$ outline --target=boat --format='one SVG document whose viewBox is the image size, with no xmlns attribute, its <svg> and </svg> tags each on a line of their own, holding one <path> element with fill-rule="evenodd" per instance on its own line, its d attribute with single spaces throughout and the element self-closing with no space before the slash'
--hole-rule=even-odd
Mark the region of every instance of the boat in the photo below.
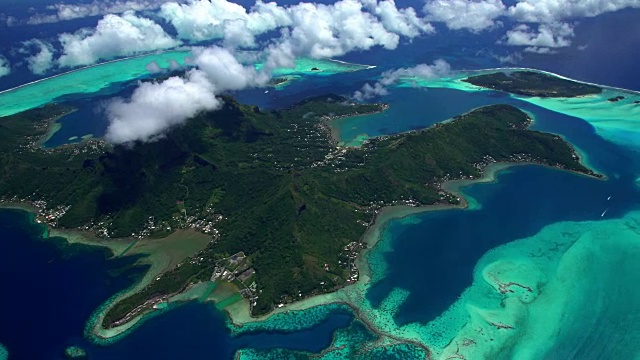
<svg viewBox="0 0 640 360">
<path fill-rule="evenodd" d="M 601 215 L 601 217 L 605 217 L 603 216 L 607 213 L 608 209 L 609 208 L 605 209 L 605 210 Z"/>
</svg>

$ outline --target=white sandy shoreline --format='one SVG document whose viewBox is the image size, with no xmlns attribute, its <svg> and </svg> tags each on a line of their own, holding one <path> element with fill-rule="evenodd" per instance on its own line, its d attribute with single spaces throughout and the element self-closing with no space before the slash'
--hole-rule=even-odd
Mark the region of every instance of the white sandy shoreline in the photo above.
<svg viewBox="0 0 640 360">
<path fill-rule="evenodd" d="M 579 80 L 571 78 L 555 73 L 548 71 L 538 69 L 521 67 L 504 67 L 500 68 L 492 68 L 472 70 L 460 70 L 455 72 L 460 74 L 469 73 L 496 72 L 503 71 L 528 71 L 541 73 L 545 74 L 562 79 L 572 81 L 578 83 L 595 86 L 605 89 L 627 92 L 635 94 L 640 96 L 640 91 L 600 84 Z"/>
</svg>

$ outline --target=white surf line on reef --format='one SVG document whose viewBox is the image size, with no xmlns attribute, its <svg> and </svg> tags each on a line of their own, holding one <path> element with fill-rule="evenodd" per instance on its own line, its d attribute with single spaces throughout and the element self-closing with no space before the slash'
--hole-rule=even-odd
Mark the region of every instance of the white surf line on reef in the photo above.
<svg viewBox="0 0 640 360">
<path fill-rule="evenodd" d="M 20 85 L 10 89 L 0 91 L 0 95 L 9 92 L 31 85 L 48 80 L 73 73 L 91 68 L 113 63 L 139 58 L 151 55 L 159 55 L 170 52 L 177 51 L 186 51 L 190 50 L 186 48 L 182 49 L 177 48 L 161 51 L 157 51 L 145 53 L 127 57 L 115 59 L 82 67 L 75 69 L 51 76 Z"/>
<path fill-rule="evenodd" d="M 334 59 L 329 59 L 329 61 L 338 63 L 346 65 L 350 65 L 361 66 L 365 68 L 364 70 L 372 69 L 378 67 L 375 65 L 370 65 L 355 63 L 348 62 Z"/>
<path fill-rule="evenodd" d="M 176 48 L 159 51 L 150 52 L 107 61 L 70 70 L 62 73 L 47 77 L 23 84 L 17 86 L 12 88 L 0 91 L 0 95 L 41 82 L 87 69 L 104 65 L 143 57 L 151 55 L 160 55 L 171 52 L 188 51 L 193 49 L 189 47 L 180 47 Z M 374 65 L 370 65 L 346 62 L 344 61 L 332 59 L 326 59 L 329 61 L 349 65 L 361 66 L 365 68 L 364 70 L 372 69 L 378 67 Z"/>
<path fill-rule="evenodd" d="M 637 94 L 635 95 L 640 95 L 640 91 L 634 90 L 618 87 L 606 85 L 599 84 L 585 81 L 574 79 L 555 73 L 548 71 L 533 68 L 519 67 L 500 67 L 498 68 L 492 68 L 472 70 L 459 70 L 460 73 L 469 72 L 467 73 L 482 72 L 492 72 L 508 70 L 513 71 L 529 71 L 541 73 L 553 76 L 558 78 L 575 82 L 583 84 L 596 86 L 607 89 L 611 90 L 622 91 Z"/>
</svg>

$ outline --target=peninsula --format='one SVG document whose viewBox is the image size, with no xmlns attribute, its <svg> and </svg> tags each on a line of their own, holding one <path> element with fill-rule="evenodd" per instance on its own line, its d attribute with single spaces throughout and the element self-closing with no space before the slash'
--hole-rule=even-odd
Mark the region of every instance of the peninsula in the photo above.
<svg viewBox="0 0 640 360">
<path fill-rule="evenodd" d="M 463 80 L 474 85 L 482 87 L 511 93 L 519 95 L 538 97 L 561 97 L 566 98 L 597 94 L 602 93 L 602 88 L 597 86 L 583 83 L 536 71 L 501 71 L 492 73 L 474 76 L 468 78 Z"/>
<path fill-rule="evenodd" d="M 526 113 L 508 104 L 483 107 L 427 129 L 372 139 L 359 148 L 340 148 L 331 138 L 329 123 L 333 118 L 383 111 L 386 104 L 356 104 L 340 96 L 330 95 L 309 99 L 287 109 L 268 112 L 227 99 L 221 111 L 200 114 L 181 127 L 175 127 L 159 141 L 116 146 L 92 139 L 82 144 L 42 150 L 37 144 L 52 116 L 68 110 L 55 104 L 3 118 L 0 128 L 0 199 L 6 203 L 29 203 L 39 208 L 38 220 L 60 229 L 83 229 L 105 239 L 129 237 L 141 240 L 166 237 L 179 229 L 191 228 L 212 236 L 207 246 L 151 281 L 140 290 L 107 307 L 102 326 L 108 328 L 125 324 L 132 318 L 160 307 L 166 299 L 202 282 L 222 280 L 235 284 L 249 301 L 253 315 L 269 313 L 275 306 L 317 294 L 330 292 L 359 279 L 354 259 L 365 245 L 360 239 L 382 207 L 400 204 L 418 206 L 460 203 L 460 199 L 440 186 L 448 180 L 479 178 L 490 163 L 501 162 L 537 163 L 589 175 L 597 175 L 581 164 L 575 150 L 558 135 L 528 130 L 531 120 Z"/>
</svg>

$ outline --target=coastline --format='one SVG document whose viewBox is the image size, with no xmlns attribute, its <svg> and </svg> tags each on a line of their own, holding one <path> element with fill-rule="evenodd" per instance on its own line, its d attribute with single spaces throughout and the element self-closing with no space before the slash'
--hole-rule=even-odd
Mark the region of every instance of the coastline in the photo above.
<svg viewBox="0 0 640 360">
<path fill-rule="evenodd" d="M 447 204 L 416 206 L 390 206 L 382 208 L 376 213 L 374 221 L 365 231 L 360 240 L 368 245 L 366 249 L 360 252 L 356 260 L 360 275 L 358 280 L 353 284 L 349 284 L 333 292 L 314 296 L 287 305 L 261 317 L 251 317 L 247 300 L 243 299 L 225 307 L 233 326 L 240 327 L 246 324 L 262 322 L 275 315 L 334 303 L 344 304 L 352 308 L 356 314 L 360 313 L 357 303 L 350 300 L 347 291 L 365 288 L 371 280 L 371 268 L 366 258 L 369 251 L 375 248 L 383 237 L 384 231 L 390 221 L 425 212 L 452 209 L 476 208 L 475 201 L 463 193 L 461 189 L 472 184 L 496 181 L 497 174 L 513 166 L 529 165 L 534 163 L 516 163 L 503 162 L 489 164 L 482 170 L 482 176 L 475 179 L 445 181 L 441 186 L 442 189 L 455 194 L 460 200 L 459 204 L 451 205 Z M 177 264 L 167 251 L 159 251 L 157 247 L 164 239 L 148 239 L 138 244 L 137 240 L 130 239 L 127 243 L 113 240 L 103 240 L 79 230 L 60 230 L 50 229 L 46 236 L 58 236 L 65 237 L 69 243 L 75 242 L 91 245 L 108 247 L 114 256 L 122 256 L 126 252 L 133 255 L 149 255 L 136 264 L 147 264 L 151 266 L 140 281 L 132 287 L 113 296 L 98 309 L 90 321 L 88 335 L 96 342 L 112 342 L 126 335 L 129 330 L 161 312 L 149 309 L 139 313 L 135 313 L 121 325 L 106 330 L 102 326 L 103 316 L 115 303 L 147 286 L 157 275 Z M 185 295 L 182 301 L 190 299 L 190 288 L 180 293 Z M 382 106 L 377 112 L 386 110 L 387 106 Z M 27 206 L 28 212 L 38 208 Z M 215 299 L 217 304 L 226 299 Z M 330 124 L 335 118 L 325 120 Z M 185 233 L 176 232 L 178 237 Z M 351 116 L 364 116 L 368 113 Z"/>
<path fill-rule="evenodd" d="M 360 276 L 357 282 L 346 286 L 334 292 L 310 297 L 283 307 L 261 317 L 253 318 L 248 312 L 245 299 L 226 308 L 231 320 L 237 327 L 247 323 L 260 322 L 266 320 L 277 314 L 291 311 L 302 310 L 321 305 L 336 303 L 348 304 L 358 314 L 357 307 L 344 296 L 345 289 L 357 286 L 366 286 L 371 280 L 371 270 L 365 256 L 368 252 L 377 246 L 383 236 L 384 231 L 390 221 L 425 212 L 438 210 L 474 208 L 472 200 L 462 193 L 462 188 L 472 184 L 496 181 L 496 174 L 517 165 L 528 165 L 532 163 L 497 163 L 488 165 L 480 178 L 471 180 L 451 180 L 442 184 L 442 188 L 460 197 L 460 204 L 454 205 L 431 205 L 415 207 L 407 206 L 394 206 L 382 208 L 376 215 L 374 222 L 367 228 L 362 237 L 369 247 L 359 253 L 356 262 L 360 271 Z M 114 339 L 120 336 L 124 336 L 128 330 L 141 323 L 148 317 L 153 316 L 162 312 L 156 311 L 152 311 L 138 315 L 121 326 L 113 329 L 102 329 L 100 321 L 96 322 L 91 330 L 92 334 L 102 339 Z M 112 297 L 99 312 L 103 314 L 117 301 L 144 287 L 154 277 L 169 265 L 158 265 L 149 260 L 152 266 L 138 284 Z M 58 231 L 51 229 L 48 234 L 65 237 L 69 242 L 75 241 L 98 246 L 109 246 L 99 243 L 96 239 L 88 240 L 83 236 L 81 231 Z M 131 244 L 122 245 L 116 249 L 110 248 L 115 256 L 118 252 L 121 256 L 133 246 L 136 247 L 136 240 Z M 141 245 L 133 254 L 151 254 L 140 250 Z M 340 117 L 327 120 L 331 129 L 332 138 L 334 133 L 330 123 Z M 363 116 L 368 115 L 373 113 L 353 115 L 344 117 Z M 383 108 L 380 112 L 387 109 Z"/>
<path fill-rule="evenodd" d="M 120 337 L 125 336 L 128 331 L 141 324 L 150 317 L 157 315 L 160 311 L 145 311 L 136 315 L 127 322 L 115 327 L 107 329 L 102 327 L 102 320 L 109 309 L 119 301 L 139 291 L 146 286 L 155 278 L 162 273 L 176 266 L 188 257 L 193 255 L 204 248 L 211 240 L 211 236 L 192 229 L 179 229 L 167 237 L 156 239 L 146 239 L 142 243 L 135 240 L 127 245 L 118 256 L 142 256 L 134 265 L 145 265 L 149 266 L 142 279 L 129 288 L 114 295 L 95 311 L 87 325 L 86 336 L 96 343 L 117 341 Z M 188 238 L 193 241 L 183 241 Z"/>
<path fill-rule="evenodd" d="M 44 229 L 42 237 L 46 240 L 51 237 L 59 237 L 63 238 L 70 244 L 80 244 L 105 248 L 111 252 L 112 257 L 116 257 L 125 248 L 130 246 L 132 239 L 123 238 L 119 239 L 112 239 L 108 240 L 97 238 L 92 232 L 76 229 L 68 229 L 62 230 L 54 228 L 45 223 L 35 221 L 36 217 L 40 215 L 40 209 L 32 204 L 23 202 L 0 202 L 0 210 L 5 209 L 9 209 L 20 210 L 29 213 L 33 218 L 33 223 L 37 225 L 42 225 Z"/>
<path fill-rule="evenodd" d="M 330 293 L 320 294 L 285 305 L 281 308 L 277 308 L 268 314 L 253 318 L 248 311 L 249 306 L 246 299 L 225 309 L 233 327 L 241 328 L 246 324 L 263 322 L 279 314 L 310 309 L 314 307 L 338 303 L 346 305 L 357 312 L 358 306 L 350 301 L 347 292 L 351 289 L 367 287 L 371 280 L 371 269 L 366 257 L 369 252 L 374 250 L 381 242 L 386 228 L 392 220 L 396 220 L 432 211 L 473 209 L 467 196 L 460 189 L 473 184 L 496 182 L 500 172 L 505 171 L 514 166 L 539 165 L 531 163 L 506 163 L 495 163 L 488 165 L 481 177 L 476 179 L 452 180 L 445 182 L 442 187 L 448 191 L 455 190 L 455 195 L 460 197 L 460 204 L 446 204 L 419 206 L 400 205 L 383 207 L 378 212 L 373 222 L 361 237 L 362 241 L 367 244 L 366 248 L 359 253 L 356 261 L 359 271 L 359 279 L 355 282 Z"/>
<path fill-rule="evenodd" d="M 151 55 L 159 55 L 173 52 L 178 53 L 185 51 L 175 47 L 175 49 L 162 50 L 135 55 L 122 58 L 115 59 L 103 62 L 90 65 L 84 66 L 74 69 L 58 74 L 40 79 L 27 83 L 8 89 L 0 91 L 0 95 L 25 87 L 49 80 L 66 75 L 84 70 L 109 64 L 133 59 L 140 58 Z"/>
<path fill-rule="evenodd" d="M 356 259 L 356 264 L 359 270 L 359 278 L 356 282 L 347 285 L 333 292 L 312 296 L 292 303 L 286 304 L 281 308 L 277 308 L 268 314 L 253 318 L 249 313 L 249 307 L 246 299 L 226 308 L 232 330 L 241 331 L 242 327 L 248 324 L 264 322 L 280 314 L 310 309 L 315 307 L 336 304 L 343 304 L 351 308 L 363 322 L 368 323 L 360 314 L 358 304 L 353 301 L 353 297 L 348 293 L 352 290 L 359 292 L 366 288 L 372 280 L 372 270 L 367 258 L 367 254 L 381 244 L 384 237 L 385 230 L 392 220 L 397 220 L 431 211 L 452 210 L 477 210 L 481 207 L 475 200 L 463 192 L 463 188 L 472 185 L 497 182 L 500 174 L 518 166 L 540 166 L 559 171 L 566 171 L 574 174 L 602 180 L 601 178 L 578 172 L 541 164 L 525 162 L 498 162 L 490 164 L 485 168 L 481 177 L 474 179 L 462 179 L 450 180 L 443 183 L 441 188 L 460 198 L 460 204 L 446 204 L 419 206 L 400 205 L 383 207 L 378 212 L 373 222 L 361 237 L 361 241 L 367 244 L 366 248 L 359 253 Z M 375 329 L 369 329 L 375 332 L 380 332 Z"/>
<path fill-rule="evenodd" d="M 367 113 L 348 115 L 329 117 L 325 118 L 323 124 L 329 128 L 330 137 L 332 142 L 340 146 L 353 147 L 344 142 L 340 135 L 340 127 L 335 126 L 335 122 L 343 119 L 361 117 L 382 113 L 388 110 L 391 104 L 385 103 L 377 103 L 381 105 L 381 107 L 379 110 Z M 365 140 L 370 138 L 368 135 L 364 134 Z M 360 134 L 357 139 L 350 140 L 353 141 L 360 138 Z M 343 143 L 346 145 L 339 145 Z"/>
<path fill-rule="evenodd" d="M 264 322 L 279 314 L 308 309 L 324 305 L 339 303 L 349 306 L 354 312 L 359 313 L 359 308 L 354 302 L 349 300 L 347 292 L 351 289 L 365 289 L 371 280 L 372 274 L 372 269 L 366 258 L 367 253 L 376 247 L 382 238 L 385 230 L 390 221 L 430 211 L 457 209 L 477 210 L 482 207 L 474 199 L 463 192 L 464 187 L 475 184 L 496 182 L 499 174 L 515 166 L 536 165 L 543 166 L 551 169 L 565 171 L 594 178 L 605 178 L 598 173 L 585 173 L 532 162 L 498 162 L 486 164 L 480 177 L 473 179 L 459 179 L 446 181 L 440 185 L 440 188 L 458 197 L 460 204 L 443 204 L 419 206 L 398 205 L 384 207 L 378 210 L 373 221 L 361 237 L 361 241 L 367 244 L 366 248 L 359 253 L 356 259 L 356 264 L 359 270 L 359 279 L 354 283 L 348 284 L 330 293 L 316 295 L 276 308 L 268 314 L 256 317 L 251 315 L 248 300 L 243 298 L 227 306 L 216 306 L 224 309 L 228 314 L 232 332 L 237 331 L 242 332 L 241 328 L 248 324 Z M 145 312 L 134 319 L 136 323 L 145 317 Z M 324 122 L 334 130 L 330 123 L 335 119 L 328 119 Z M 212 300 L 218 305 L 220 299 L 208 297 L 208 300 Z M 578 162 L 584 165 L 578 153 Z M 122 324 L 128 328 L 129 324 Z"/>
<path fill-rule="evenodd" d="M 21 202 L 5 202 L 0 204 L 0 209 L 17 210 L 27 213 L 31 218 L 32 224 L 43 226 L 42 240 L 46 241 L 53 237 L 61 237 L 69 244 L 80 244 L 108 249 L 112 258 L 124 256 L 136 256 L 140 258 L 132 265 L 136 266 L 145 265 L 149 266 L 142 279 L 131 287 L 115 294 L 96 309 L 87 324 L 86 336 L 97 342 L 104 340 L 115 340 L 131 329 L 144 318 L 157 312 L 141 314 L 121 326 L 111 329 L 102 329 L 102 319 L 107 310 L 120 299 L 127 297 L 145 287 L 159 274 L 174 266 L 203 248 L 209 243 L 211 236 L 204 234 L 192 229 L 180 229 L 165 238 L 155 239 L 147 239 L 142 244 L 133 238 L 101 239 L 88 231 L 76 229 L 56 229 L 45 223 L 35 221 L 41 210 L 32 204 Z M 191 246 L 182 246 L 184 238 L 195 240 L 184 242 Z"/>
<path fill-rule="evenodd" d="M 514 166 L 539 165 L 531 163 L 489 163 L 481 177 L 474 179 L 451 180 L 442 184 L 442 189 L 460 197 L 460 203 L 455 205 L 443 204 L 411 207 L 406 205 L 388 206 L 380 209 L 373 222 L 360 238 L 368 246 L 359 253 L 356 262 L 360 275 L 358 280 L 333 292 L 309 297 L 286 305 L 262 316 L 254 317 L 250 314 L 248 300 L 243 298 L 223 307 L 217 306 L 231 296 L 222 297 L 214 291 L 204 297 L 204 301 L 213 301 L 219 309 L 227 312 L 232 330 L 240 331 L 247 324 L 264 322 L 279 314 L 294 312 L 331 304 L 342 304 L 348 306 L 363 320 L 358 307 L 349 294 L 351 290 L 360 291 L 370 285 L 372 269 L 366 257 L 369 252 L 374 250 L 381 242 L 386 228 L 391 221 L 431 211 L 458 209 L 474 209 L 475 201 L 462 192 L 463 187 L 475 184 L 496 182 L 499 174 Z M 128 255 L 148 255 L 135 264 L 146 264 L 151 265 L 142 280 L 133 286 L 113 296 L 97 309 L 87 324 L 86 336 L 96 343 L 103 343 L 116 341 L 126 335 L 129 331 L 163 311 L 153 311 L 141 313 L 122 325 L 111 329 L 105 329 L 101 326 L 103 317 L 107 310 L 119 300 L 141 289 L 166 268 L 177 264 L 176 259 L 166 251 L 158 251 L 158 246 L 166 239 L 151 239 L 138 246 L 136 241 L 116 240 L 103 240 L 80 230 L 58 230 L 46 225 L 46 230 L 43 238 L 54 236 L 64 237 L 68 242 L 108 248 L 114 256 L 122 256 L 126 250 Z M 0 208 L 17 209 L 37 214 L 39 209 L 30 204 L 22 203 L 0 203 Z M 181 302 L 195 298 L 189 294 L 190 289 L 180 298 L 173 302 Z M 180 238 L 183 233 L 175 236 Z M 231 294 L 227 288 L 226 293 Z"/>
<path fill-rule="evenodd" d="M 359 66 L 363 68 L 362 70 L 367 70 L 372 69 L 378 67 L 375 65 L 371 65 L 355 63 L 347 62 L 339 60 L 331 59 L 328 60 L 330 61 L 338 63 L 345 65 L 352 65 Z"/>
<path fill-rule="evenodd" d="M 44 149 L 49 149 L 45 145 L 58 131 L 62 129 L 62 124 L 58 122 L 60 119 L 77 111 L 78 110 L 74 108 L 59 115 L 51 118 L 47 122 L 47 129 L 45 133 L 37 142 L 38 146 Z"/>
<path fill-rule="evenodd" d="M 472 70 L 461 70 L 457 72 L 465 76 L 469 73 L 497 72 L 500 71 L 528 71 L 540 73 L 548 75 L 562 79 L 571 81 L 587 85 L 591 85 L 611 90 L 632 93 L 636 95 L 640 95 L 640 91 L 636 90 L 628 89 L 606 85 L 588 82 L 571 78 L 555 73 L 548 71 L 537 69 L 532 68 L 516 67 L 504 67 L 500 68 L 492 68 Z"/>
</svg>

